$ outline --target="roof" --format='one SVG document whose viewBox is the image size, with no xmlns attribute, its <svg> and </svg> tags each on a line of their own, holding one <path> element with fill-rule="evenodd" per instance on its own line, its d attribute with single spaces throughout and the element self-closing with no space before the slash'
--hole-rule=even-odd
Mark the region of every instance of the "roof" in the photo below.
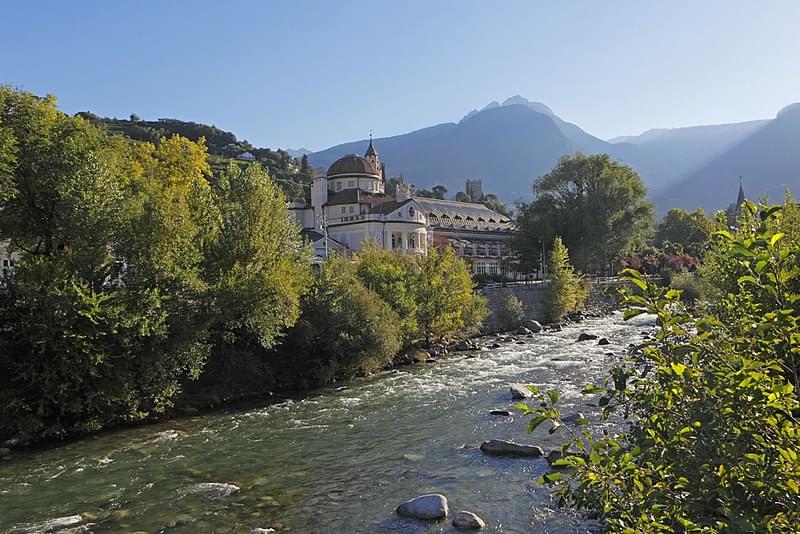
<svg viewBox="0 0 800 534">
<path fill-rule="evenodd" d="M 391 201 L 376 205 L 372 206 L 369 213 L 380 214 L 388 214 L 397 209 L 410 202 L 413 199 L 408 199 L 401 201 Z"/>
<path fill-rule="evenodd" d="M 320 240 L 324 238 L 324 234 L 312 229 L 303 229 L 301 232 L 301 236 L 307 240 L 312 243 Z M 347 245 L 329 236 L 328 237 L 328 242 L 333 245 L 337 245 L 341 247 L 347 248 Z"/>
<path fill-rule="evenodd" d="M 343 157 L 336 161 L 328 168 L 327 173 L 328 179 L 339 175 L 368 175 L 374 177 L 380 177 L 380 171 L 368 160 L 355 154 L 351 154 Z"/>
<path fill-rule="evenodd" d="M 412 197 L 424 212 L 429 215 L 433 215 L 438 218 L 447 217 L 451 219 L 458 218 L 464 220 L 482 221 L 496 224 L 503 227 L 508 226 L 510 229 L 511 223 L 510 218 L 492 210 L 482 204 L 476 203 L 470 203 L 421 197 Z"/>
<path fill-rule="evenodd" d="M 326 205 L 333 205 L 359 203 L 360 201 L 360 189 L 345 189 L 337 192 L 329 191 Z"/>
<path fill-rule="evenodd" d="M 368 148 L 365 154 L 365 157 L 372 156 L 377 156 L 377 152 L 374 147 L 373 142 L 371 136 Z"/>
</svg>

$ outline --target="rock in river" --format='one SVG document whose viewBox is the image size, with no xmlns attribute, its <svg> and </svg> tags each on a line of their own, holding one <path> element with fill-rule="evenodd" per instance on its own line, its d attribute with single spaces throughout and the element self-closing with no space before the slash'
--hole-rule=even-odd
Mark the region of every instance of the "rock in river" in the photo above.
<svg viewBox="0 0 800 534">
<path fill-rule="evenodd" d="M 579 342 L 598 339 L 598 336 L 593 334 L 585 333 L 587 332 L 582 332 L 579 336 L 577 340 Z"/>
<path fill-rule="evenodd" d="M 600 338 L 598 342 L 598 345 L 602 345 L 601 346 L 610 344 L 610 341 L 606 338 Z"/>
<path fill-rule="evenodd" d="M 515 383 L 510 385 L 510 390 L 513 400 L 521 400 L 529 398 L 533 395 L 531 391 L 526 387 L 522 384 Z"/>
<path fill-rule="evenodd" d="M 508 456 L 531 457 L 539 457 L 545 453 L 540 447 L 531 445 L 519 444 L 509 441 L 493 439 L 482 443 L 480 449 L 486 454 L 494 456 Z"/>
<path fill-rule="evenodd" d="M 426 494 L 407 501 L 397 507 L 396 512 L 399 516 L 420 519 L 439 519 L 447 517 L 449 511 L 446 497 L 440 494 Z"/>
<path fill-rule="evenodd" d="M 535 320 L 527 320 L 523 322 L 524 326 L 534 333 L 536 333 L 541 332 L 543 328 L 541 324 L 541 323 Z"/>
<path fill-rule="evenodd" d="M 506 410 L 491 410 L 489 415 L 510 417 L 512 415 L 510 411 Z"/>
<path fill-rule="evenodd" d="M 486 527 L 486 523 L 477 515 L 471 512 L 465 511 L 459 511 L 456 515 L 452 523 L 455 528 L 461 530 L 479 530 Z"/>
</svg>

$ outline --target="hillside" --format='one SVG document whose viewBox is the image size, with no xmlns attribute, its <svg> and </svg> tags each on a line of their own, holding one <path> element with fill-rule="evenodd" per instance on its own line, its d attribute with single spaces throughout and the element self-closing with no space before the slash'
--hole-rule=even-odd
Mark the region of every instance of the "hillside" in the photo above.
<svg viewBox="0 0 800 534">
<path fill-rule="evenodd" d="M 725 207 L 735 199 L 739 175 L 743 178 L 745 192 L 750 199 L 757 200 L 766 194 L 773 201 L 781 200 L 787 187 L 795 193 L 800 192 L 800 106 L 794 105 L 783 109 L 775 119 L 767 122 L 720 155 L 714 158 L 654 199 L 661 212 L 675 205 L 689 209 L 701 207 L 710 212 Z"/>
<path fill-rule="evenodd" d="M 272 150 L 268 148 L 255 148 L 245 140 L 238 140 L 235 134 L 220 129 L 215 126 L 166 118 L 150 121 L 141 120 L 134 116 L 129 119 L 121 119 L 101 117 L 89 112 L 80 112 L 79 116 L 102 127 L 110 132 L 119 134 L 136 141 L 158 143 L 160 138 L 180 135 L 194 141 L 205 138 L 209 154 L 209 162 L 213 173 L 217 173 L 228 166 L 231 161 L 241 165 L 247 165 L 246 161 L 240 160 L 236 157 L 245 152 L 251 153 L 261 165 L 265 167 L 271 176 L 282 188 L 289 198 L 304 196 L 304 188 L 311 180 L 311 169 L 303 169 L 300 160 L 283 150 Z"/>
</svg>

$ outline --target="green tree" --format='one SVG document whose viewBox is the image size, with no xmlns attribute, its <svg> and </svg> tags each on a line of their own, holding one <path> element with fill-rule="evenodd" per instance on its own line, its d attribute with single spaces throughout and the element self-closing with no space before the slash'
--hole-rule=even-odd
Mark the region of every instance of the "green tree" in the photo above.
<svg viewBox="0 0 800 534">
<path fill-rule="evenodd" d="M 485 299 L 473 291 L 474 283 L 471 277 L 468 265 L 455 254 L 451 247 L 447 247 L 441 252 L 430 246 L 427 255 L 416 257 L 417 276 L 414 281 L 417 306 L 417 322 L 421 336 L 429 340 L 434 337 L 443 337 L 463 332 L 468 332 L 476 330 L 487 313 Z"/>
<path fill-rule="evenodd" d="M 211 288 L 209 301 L 212 330 L 220 342 L 247 344 L 252 339 L 265 348 L 272 347 L 285 330 L 297 320 L 300 310 L 300 298 L 310 280 L 310 255 L 302 243 L 298 227 L 291 219 L 285 208 L 286 198 L 259 164 L 251 163 L 244 170 L 232 162 L 227 171 L 218 178 L 216 195 L 218 208 L 224 222 L 218 238 L 207 246 L 205 276 Z"/>
<path fill-rule="evenodd" d="M 707 216 L 702 209 L 689 213 L 679 208 L 674 208 L 669 210 L 657 228 L 654 241 L 655 245 L 663 249 L 668 248 L 673 248 L 675 252 L 684 252 L 697 257 L 702 257 L 713 233 L 716 228 L 715 222 Z"/>
<path fill-rule="evenodd" d="M 504 295 L 498 314 L 498 319 L 502 328 L 506 330 L 512 330 L 521 326 L 522 322 L 525 318 L 525 311 L 522 303 L 513 293 L 509 292 Z"/>
<path fill-rule="evenodd" d="M 472 200 L 470 196 L 466 193 L 462 191 L 460 191 L 456 193 L 455 198 L 456 201 L 461 202 L 469 203 L 473 201 Z"/>
<path fill-rule="evenodd" d="M 508 206 L 504 203 L 495 195 L 490 193 L 485 195 L 480 202 L 487 207 L 492 210 L 508 217 L 511 217 L 511 211 Z"/>
<path fill-rule="evenodd" d="M 0 288 L 0 398 L 0 433 L 24 430 L 54 435 L 93 430 L 112 422 L 138 419 L 168 406 L 181 378 L 198 374 L 206 354 L 203 323 L 197 324 L 196 308 L 202 301 L 204 285 L 197 275 L 203 241 L 214 234 L 214 219 L 201 211 L 209 191 L 205 176 L 205 152 L 203 146 L 179 139 L 164 143 L 157 149 L 149 145 L 131 146 L 108 136 L 79 117 L 70 117 L 58 111 L 54 97 L 41 98 L 5 87 L 0 90 L 0 121 L 15 155 L 9 172 L 12 192 L 0 211 L 0 239 L 8 240 L 12 249 L 23 254 L 13 274 Z"/>
<path fill-rule="evenodd" d="M 558 234 L 571 252 L 575 266 L 585 273 L 599 273 L 609 271 L 620 256 L 633 251 L 644 243 L 654 225 L 653 207 L 646 199 L 646 189 L 640 177 L 628 166 L 612 161 L 608 155 L 577 155 L 563 157 L 551 172 L 538 178 L 534 183 L 535 201 L 519 204 L 516 222 L 518 230 L 512 244 L 519 255 L 522 268 L 534 270 L 538 267 L 542 242 L 550 243 Z"/>
<path fill-rule="evenodd" d="M 555 322 L 561 321 L 567 313 L 581 309 L 588 294 L 583 284 L 582 278 L 574 272 L 574 269 L 570 263 L 569 254 L 560 237 L 555 236 L 548 260 L 550 276 L 550 283 L 548 291 L 547 303 L 549 320 Z"/>
<path fill-rule="evenodd" d="M 389 364 L 401 346 L 400 318 L 377 294 L 364 287 L 356 275 L 354 266 L 346 259 L 333 256 L 323 264 L 309 291 L 302 299 L 302 314 L 296 324 L 288 330 L 286 337 L 277 354 L 276 372 L 281 373 L 283 381 L 302 387 L 325 385 L 339 379 L 344 379 L 377 371 Z"/>
<path fill-rule="evenodd" d="M 416 295 L 413 285 L 415 273 L 411 257 L 402 255 L 381 249 L 373 242 L 362 248 L 356 258 L 357 274 L 363 284 L 370 290 L 378 294 L 398 315 L 400 319 L 400 327 L 404 342 L 409 343 L 418 332 Z"/>
<path fill-rule="evenodd" d="M 442 185 L 436 185 L 432 187 L 432 192 L 434 196 L 434 198 L 440 199 L 444 199 L 446 194 L 447 194 L 447 188 Z"/>
</svg>

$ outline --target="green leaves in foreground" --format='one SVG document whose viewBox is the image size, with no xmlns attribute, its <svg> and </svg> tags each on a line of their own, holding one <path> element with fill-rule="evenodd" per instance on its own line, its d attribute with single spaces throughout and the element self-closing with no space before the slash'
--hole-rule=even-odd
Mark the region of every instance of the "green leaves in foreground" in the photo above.
<svg viewBox="0 0 800 534">
<path fill-rule="evenodd" d="M 800 405 L 797 394 L 800 353 L 798 265 L 800 254 L 796 241 L 784 237 L 798 228 L 779 228 L 780 211 L 772 208 L 756 213 L 737 235 L 726 231 L 717 233 L 718 242 L 706 258 L 714 265 L 732 265 L 733 280 L 725 273 L 717 277 L 718 295 L 699 316 L 689 312 L 680 301 L 680 292 L 653 287 L 634 270 L 623 273 L 637 293 L 628 292 L 626 318 L 647 314 L 655 317 L 659 328 L 655 337 L 632 352 L 626 365 L 612 369 L 604 383 L 587 385 L 582 393 L 593 396 L 604 418 L 621 431 L 614 436 L 586 430 L 577 432 L 562 422 L 555 395 L 538 395 L 539 404 L 522 410 L 532 418 L 528 430 L 537 432 L 547 420 L 568 439 L 562 444 L 562 458 L 552 464 L 558 470 L 544 475 L 540 482 L 554 485 L 562 503 L 599 513 L 611 532 L 795 532 L 800 521 Z"/>
</svg>

